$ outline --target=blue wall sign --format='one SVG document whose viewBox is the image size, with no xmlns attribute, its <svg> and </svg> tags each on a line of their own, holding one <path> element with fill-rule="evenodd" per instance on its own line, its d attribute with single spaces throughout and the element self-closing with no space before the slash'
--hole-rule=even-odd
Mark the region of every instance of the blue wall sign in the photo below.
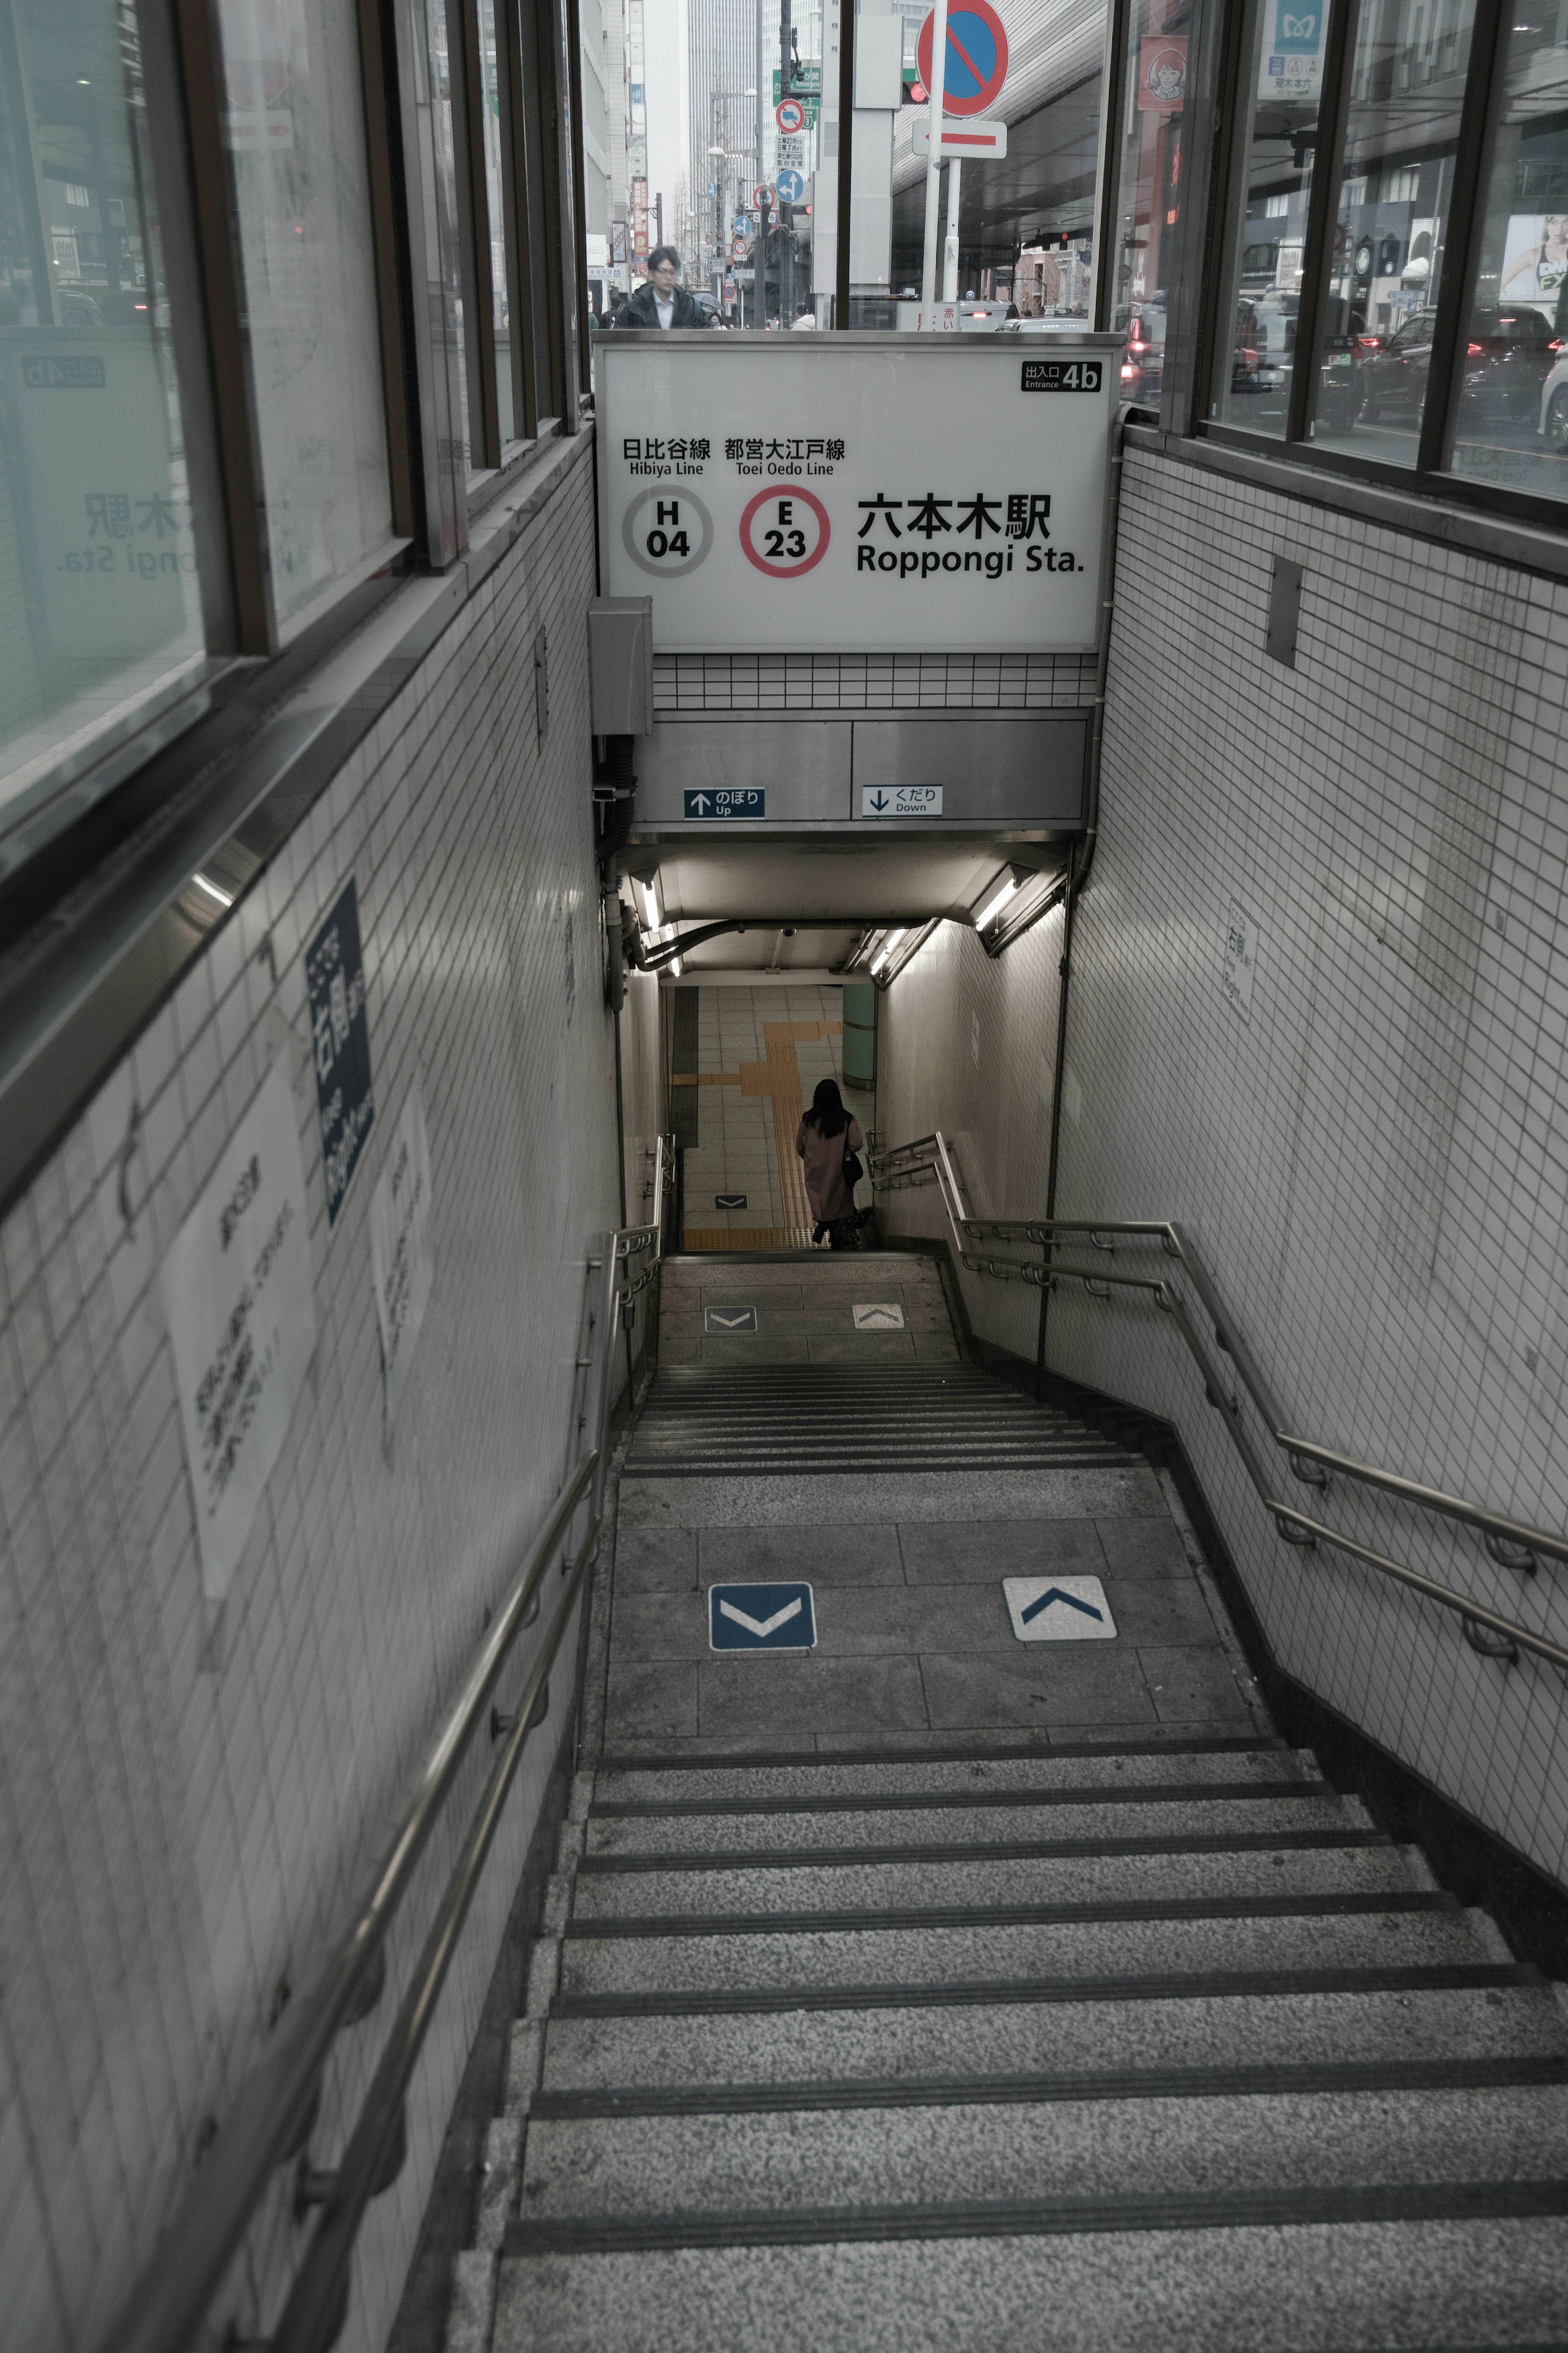
<svg viewBox="0 0 1568 2353">
<path fill-rule="evenodd" d="M 714 1586 L 710 1588 L 710 1647 L 716 1651 L 799 1651 L 816 1648 L 813 1588 L 807 1582 Z"/>
<path fill-rule="evenodd" d="M 354 880 L 351 879 L 306 951 L 306 975 L 329 1221 L 334 1223 L 374 1116 L 364 976 Z"/>
</svg>

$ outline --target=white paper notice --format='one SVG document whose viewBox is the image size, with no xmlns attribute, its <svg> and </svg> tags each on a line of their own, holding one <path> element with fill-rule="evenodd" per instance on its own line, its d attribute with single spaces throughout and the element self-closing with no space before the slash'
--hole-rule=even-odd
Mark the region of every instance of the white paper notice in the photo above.
<svg viewBox="0 0 1568 2353">
<path fill-rule="evenodd" d="M 370 1212 L 372 1270 L 384 1361 L 387 1423 L 394 1421 L 431 1290 L 433 1252 L 429 1217 L 431 1184 L 427 1140 L 420 1092 L 416 1081 L 404 1103 L 386 1162 L 374 1191 Z"/>
<path fill-rule="evenodd" d="M 163 1263 L 162 1282 L 179 1390 L 182 1428 L 195 1504 L 205 1591 L 215 1601 L 225 1596 L 246 1543 L 263 1489 L 282 1447 L 316 1341 L 304 1180 L 294 1098 L 281 1064 L 274 1062 Z"/>
</svg>

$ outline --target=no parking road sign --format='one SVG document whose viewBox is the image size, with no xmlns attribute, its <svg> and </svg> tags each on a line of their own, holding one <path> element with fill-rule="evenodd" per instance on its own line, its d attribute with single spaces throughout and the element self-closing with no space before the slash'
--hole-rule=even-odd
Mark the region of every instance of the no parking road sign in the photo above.
<svg viewBox="0 0 1568 2353">
<path fill-rule="evenodd" d="M 710 1642 L 714 1651 L 806 1651 L 816 1646 L 812 1585 L 798 1581 L 780 1584 L 717 1585 L 710 1588 Z"/>
<path fill-rule="evenodd" d="M 953 0 L 947 16 L 942 103 L 944 114 L 979 115 L 999 97 L 1008 69 L 1007 37 L 1000 17 L 988 0 Z M 927 16 L 920 33 L 917 54 L 920 78 L 929 91 L 931 84 L 934 11 Z"/>
</svg>

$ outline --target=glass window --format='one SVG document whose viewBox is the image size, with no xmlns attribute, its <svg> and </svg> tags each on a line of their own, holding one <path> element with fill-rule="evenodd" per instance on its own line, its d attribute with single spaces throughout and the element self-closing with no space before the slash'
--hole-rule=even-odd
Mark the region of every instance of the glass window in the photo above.
<svg viewBox="0 0 1568 2353">
<path fill-rule="evenodd" d="M 218 0 L 235 206 L 255 391 L 275 617 L 283 625 L 390 538 L 392 521 L 359 50 L 353 11 L 319 0 Z"/>
<path fill-rule="evenodd" d="M 1467 478 L 1556 499 L 1568 497 L 1568 17 L 1561 5 L 1514 0 L 1474 301 L 1470 310 L 1452 468 Z"/>
<path fill-rule="evenodd" d="M 480 71 L 482 81 L 482 126 L 491 276 L 491 294 L 500 435 L 503 448 L 521 435 L 523 427 L 515 416 L 515 399 L 511 356 L 511 301 L 502 150 L 501 76 L 498 52 L 494 0 L 478 0 Z"/>
<path fill-rule="evenodd" d="M 0 14 L 0 839 L 102 748 L 106 729 L 129 730 L 187 681 L 204 652 L 196 556 L 149 155 L 140 47 L 134 13 L 110 0 L 18 0 Z"/>
<path fill-rule="evenodd" d="M 1110 144 L 1111 167 L 1116 174 L 1117 202 L 1110 267 L 1113 273 L 1109 326 L 1127 338 L 1121 371 L 1122 398 L 1145 406 L 1158 406 L 1161 395 L 1172 267 L 1182 202 L 1182 164 L 1191 0 L 1132 0 L 1128 28 L 1127 69 L 1120 123 Z"/>
<path fill-rule="evenodd" d="M 1244 193 L 1230 262 L 1227 310 L 1233 338 L 1211 413 L 1226 423 L 1281 438 L 1287 431 L 1312 169 L 1319 138 L 1322 66 L 1330 10 L 1324 0 L 1261 0 L 1254 14 L 1251 50 L 1244 84 L 1245 106 L 1239 167 Z"/>
<path fill-rule="evenodd" d="M 1347 127 L 1312 413 L 1313 443 L 1414 468 L 1429 376 L 1431 335 L 1447 241 L 1459 119 L 1471 43 L 1473 0 L 1363 0 L 1354 42 Z"/>
</svg>

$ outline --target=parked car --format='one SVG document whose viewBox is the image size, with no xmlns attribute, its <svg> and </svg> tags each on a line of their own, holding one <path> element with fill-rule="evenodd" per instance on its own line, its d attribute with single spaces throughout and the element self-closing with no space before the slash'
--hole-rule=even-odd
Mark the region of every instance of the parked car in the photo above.
<svg viewBox="0 0 1568 2353">
<path fill-rule="evenodd" d="M 989 333 L 998 332 L 1015 307 L 1011 302 L 967 296 L 960 299 L 958 307 L 960 332 L 973 333 Z"/>
<path fill-rule="evenodd" d="M 1562 339 L 1556 339 L 1552 347 L 1558 354 L 1542 388 L 1538 431 L 1554 453 L 1568 457 L 1568 350 L 1564 350 Z"/>
<path fill-rule="evenodd" d="M 1553 370 L 1553 329 L 1542 311 L 1530 303 L 1476 310 L 1469 320 L 1460 405 L 1468 421 L 1533 422 L 1541 411 L 1545 382 Z M 1360 393 L 1359 414 L 1364 423 L 1421 415 L 1430 366 L 1436 309 L 1423 309 L 1405 321 L 1377 351 L 1356 350 L 1354 372 Z"/>
</svg>

